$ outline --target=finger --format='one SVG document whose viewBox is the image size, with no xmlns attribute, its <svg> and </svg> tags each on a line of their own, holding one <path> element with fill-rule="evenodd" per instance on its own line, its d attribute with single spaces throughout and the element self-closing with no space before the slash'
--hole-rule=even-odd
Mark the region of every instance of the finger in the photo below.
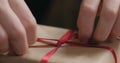
<svg viewBox="0 0 120 63">
<path fill-rule="evenodd" d="M 13 10 L 17 15 L 21 21 L 25 28 L 26 29 L 28 42 L 30 45 L 34 43 L 36 38 L 36 21 L 31 12 L 24 1 L 25 0 L 9 0 L 10 5 Z"/>
<path fill-rule="evenodd" d="M 6 33 L 2 26 L 0 24 L 0 53 L 3 53 L 8 52 L 8 47 L 9 49 L 8 42 L 8 38 Z"/>
<path fill-rule="evenodd" d="M 107 40 L 108 37 L 114 24 L 116 20 L 119 7 L 119 2 L 120 0 L 103 0 L 103 5 L 100 17 L 100 19 L 97 25 L 94 35 L 94 37 L 93 37 L 95 41 L 101 41 L 99 42 Z"/>
<path fill-rule="evenodd" d="M 1 18 L 0 22 L 3 27 L 7 33 L 8 34 L 8 38 L 10 42 L 11 46 L 15 52 L 16 54 L 21 55 L 25 53 L 26 53 L 28 47 L 27 42 L 26 34 L 25 30 L 23 26 L 18 18 L 9 6 L 8 2 L 4 5 L 6 6 L 2 6 L 2 8 L 0 10 L 0 20 Z"/>
<path fill-rule="evenodd" d="M 80 12 L 78 18 L 77 24 L 79 31 L 79 35 L 81 42 L 87 42 L 90 37 L 91 37 L 93 30 L 95 17 L 96 17 L 98 6 L 99 8 L 100 0 L 91 0 L 93 1 L 89 0 L 83 0 L 82 4 L 80 8 Z"/>
<path fill-rule="evenodd" d="M 111 32 L 110 39 L 117 38 L 115 37 L 120 37 L 120 7 L 119 9 L 119 14 L 117 19 L 115 23 Z"/>
<path fill-rule="evenodd" d="M 100 16 L 103 4 L 103 0 L 101 0 L 101 2 L 98 9 L 97 16 Z"/>
</svg>

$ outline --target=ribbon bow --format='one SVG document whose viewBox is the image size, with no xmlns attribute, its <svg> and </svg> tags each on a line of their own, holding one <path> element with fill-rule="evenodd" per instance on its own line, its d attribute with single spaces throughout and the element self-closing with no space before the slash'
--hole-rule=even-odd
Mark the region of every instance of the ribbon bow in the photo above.
<svg viewBox="0 0 120 63">
<path fill-rule="evenodd" d="M 75 33 L 74 35 L 72 30 L 70 30 L 66 32 L 59 40 L 55 39 L 39 38 L 36 40 L 39 42 L 45 43 L 51 46 L 52 46 L 56 47 L 54 48 L 50 51 L 44 56 L 43 57 L 40 62 L 41 63 L 48 63 L 48 61 L 53 54 L 64 44 L 67 44 L 71 46 L 79 46 L 86 47 L 99 48 L 105 49 L 109 50 L 112 54 L 114 58 L 114 62 L 115 61 L 114 63 L 118 63 L 117 61 L 117 57 L 115 52 L 113 48 L 106 46 L 93 45 L 85 44 L 81 44 L 80 42 L 70 41 L 76 39 L 76 35 L 77 36 Z M 57 43 L 50 42 L 52 41 L 56 41 Z M 51 40 L 51 41 L 45 41 L 47 40 Z"/>
</svg>

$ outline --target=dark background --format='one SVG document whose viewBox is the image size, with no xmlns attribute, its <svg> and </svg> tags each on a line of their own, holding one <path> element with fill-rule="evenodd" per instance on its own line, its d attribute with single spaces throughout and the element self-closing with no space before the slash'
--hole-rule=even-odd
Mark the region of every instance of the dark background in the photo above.
<svg viewBox="0 0 120 63">
<path fill-rule="evenodd" d="M 25 1 L 29 7 L 33 14 L 37 20 L 38 23 L 40 23 L 42 18 L 45 13 L 47 13 L 47 11 L 50 5 L 50 0 L 25 0 Z"/>
<path fill-rule="evenodd" d="M 82 0 L 25 0 L 27 4 L 32 12 L 36 19 L 38 24 L 41 24 L 55 26 L 60 27 L 69 28 L 73 29 L 76 28 L 76 23 L 78 14 L 81 1 Z"/>
</svg>

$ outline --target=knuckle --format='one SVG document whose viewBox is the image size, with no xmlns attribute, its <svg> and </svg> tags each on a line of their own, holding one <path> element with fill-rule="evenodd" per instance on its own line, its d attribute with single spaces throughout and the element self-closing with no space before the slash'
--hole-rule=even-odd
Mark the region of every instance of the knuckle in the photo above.
<svg viewBox="0 0 120 63">
<path fill-rule="evenodd" d="M 7 0 L 0 0 L 0 10 L 5 7 L 6 3 L 7 3 Z"/>
<path fill-rule="evenodd" d="M 14 33 L 13 31 L 10 36 L 11 36 L 13 37 L 8 37 L 12 40 L 16 40 L 26 35 L 26 33 L 24 29 L 14 29 Z"/>
<path fill-rule="evenodd" d="M 0 0 L 0 3 L 6 2 L 8 0 Z"/>
<path fill-rule="evenodd" d="M 29 22 L 29 24 L 28 22 L 26 26 L 25 24 L 25 29 L 28 31 L 35 31 L 37 27 L 37 24 L 34 22 Z"/>
<path fill-rule="evenodd" d="M 82 10 L 81 11 L 85 14 L 91 16 L 95 15 L 96 13 L 95 7 L 94 9 L 92 6 L 83 5 Z"/>
<path fill-rule="evenodd" d="M 107 10 L 102 13 L 104 18 L 108 20 L 112 18 L 116 18 L 118 12 L 113 10 Z"/>
</svg>

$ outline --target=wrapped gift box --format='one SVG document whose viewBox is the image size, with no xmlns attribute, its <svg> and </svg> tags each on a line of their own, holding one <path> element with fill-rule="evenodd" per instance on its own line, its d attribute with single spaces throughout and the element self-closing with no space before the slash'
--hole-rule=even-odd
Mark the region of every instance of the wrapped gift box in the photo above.
<svg viewBox="0 0 120 63">
<path fill-rule="evenodd" d="M 49 63 L 115 63 L 114 60 L 114 58 L 111 52 L 108 50 L 100 48 L 94 48 L 88 47 L 76 46 L 72 47 L 74 46 L 65 46 L 67 47 L 63 47 L 59 48 L 57 52 L 49 59 Z M 55 47 L 49 47 L 41 46 L 36 48 L 31 48 L 29 49 L 29 53 L 26 54 L 22 56 L 0 56 L 0 63 L 40 63 L 41 58 L 52 49 Z M 45 38 L 58 39 L 63 35 L 65 34 L 65 32 L 69 29 L 66 29 L 54 27 L 42 25 L 39 25 L 38 27 L 37 36 L 41 38 Z M 102 45 L 112 47 L 115 51 L 117 55 L 118 63 L 120 63 L 120 45 L 118 40 L 114 40 L 112 43 L 104 43 L 100 45 Z M 33 45 L 43 45 L 45 44 L 37 42 Z"/>
</svg>

